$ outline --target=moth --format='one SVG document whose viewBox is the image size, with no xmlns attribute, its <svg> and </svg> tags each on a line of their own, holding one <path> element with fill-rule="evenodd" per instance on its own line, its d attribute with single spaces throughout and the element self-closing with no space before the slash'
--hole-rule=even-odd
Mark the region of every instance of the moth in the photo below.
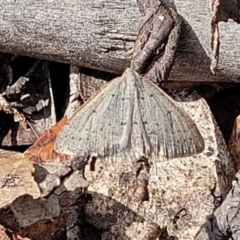
<svg viewBox="0 0 240 240">
<path fill-rule="evenodd" d="M 121 77 L 116 78 L 109 83 L 97 94 L 83 105 L 75 113 L 65 125 L 57 137 L 55 144 L 55 150 L 64 154 L 76 156 L 92 156 L 102 158 L 120 159 L 123 161 L 133 161 L 144 157 L 153 161 L 157 161 L 196 154 L 202 152 L 204 148 L 204 141 L 198 129 L 193 121 L 187 113 L 180 108 L 174 100 L 158 87 L 133 70 L 128 68 Z"/>
</svg>

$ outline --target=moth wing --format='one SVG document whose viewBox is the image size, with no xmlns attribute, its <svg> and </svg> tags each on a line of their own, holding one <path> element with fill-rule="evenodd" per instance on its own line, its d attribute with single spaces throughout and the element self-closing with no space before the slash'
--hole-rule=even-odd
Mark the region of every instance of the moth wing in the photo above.
<svg viewBox="0 0 240 240">
<path fill-rule="evenodd" d="M 131 124 L 132 119 L 131 115 L 133 110 L 132 98 L 136 91 L 135 79 L 131 75 L 129 76 L 127 69 L 122 76 L 113 80 L 109 83 L 96 95 L 77 110 L 61 131 L 58 136 L 55 143 L 55 150 L 62 153 L 69 154 L 75 154 L 83 156 L 96 153 L 99 156 L 114 156 L 126 148 L 127 148 L 129 136 L 131 135 Z"/>
<path fill-rule="evenodd" d="M 202 152 L 204 148 L 204 141 L 196 125 L 187 113 L 179 107 L 175 101 L 153 83 L 142 78 L 137 82 L 138 96 L 139 109 L 143 126 L 150 140 L 153 154 L 157 159 L 162 156 L 166 158 L 172 158 L 196 154 Z"/>
<path fill-rule="evenodd" d="M 84 155 L 96 154 L 103 157 L 126 157 L 125 154 L 133 154 L 137 157 L 154 155 L 158 159 L 162 157 L 171 158 L 195 154 L 201 152 L 204 147 L 204 142 L 195 124 L 188 114 L 177 106 L 176 102 L 154 84 L 144 79 L 131 69 L 127 69 L 122 77 L 113 80 L 96 95 L 79 109 L 68 122 L 58 136 L 55 145 L 55 150 L 67 154 Z"/>
</svg>

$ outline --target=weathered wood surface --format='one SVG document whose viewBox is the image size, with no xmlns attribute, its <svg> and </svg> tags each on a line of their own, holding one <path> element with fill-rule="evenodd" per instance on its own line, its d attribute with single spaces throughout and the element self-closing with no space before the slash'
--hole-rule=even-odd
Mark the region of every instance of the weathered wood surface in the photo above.
<svg viewBox="0 0 240 240">
<path fill-rule="evenodd" d="M 22 54 L 46 59 L 50 59 L 108 71 L 120 74 L 129 64 L 141 17 L 136 0 L 107 0 L 65 1 L 56 0 L 35 1 L 29 4 L 27 0 L 17 1 L 12 0 L 7 2 L 0 0 L 0 51 Z M 171 3 L 183 17 L 186 21 L 180 41 L 175 63 L 172 72 L 170 76 L 170 80 L 179 81 L 240 81 L 240 72 L 239 68 L 240 60 L 238 53 L 240 46 L 238 39 L 238 34 L 240 27 L 237 23 L 231 21 L 219 24 L 221 41 L 220 50 L 220 57 L 217 74 L 213 75 L 210 70 L 210 66 L 212 53 L 210 45 L 211 41 L 211 16 L 207 2 L 200 0 L 176 0 Z"/>
<path fill-rule="evenodd" d="M 104 1 L 100 0 L 94 1 L 89 0 L 85 1 L 79 1 L 75 0 L 71 1 L 53 1 L 29 2 L 24 0 L 19 2 L 11 1 L 5 2 L 1 0 L 0 7 L 1 18 L 0 23 L 1 29 L 0 40 L 1 44 L 0 50 L 44 58 L 68 62 L 84 66 L 112 71 L 119 73 L 124 70 L 129 63 L 126 59 L 130 58 L 131 54 L 137 34 L 137 27 L 140 21 L 140 15 L 137 4 L 135 0 L 130 0 Z"/>
<path fill-rule="evenodd" d="M 239 222 L 239 213 L 240 191 L 240 186 L 239 182 L 240 178 L 240 172 L 236 173 L 236 178 L 233 182 L 233 188 L 228 194 L 226 198 L 219 208 L 211 215 L 209 215 L 206 222 L 203 226 L 202 229 L 196 237 L 195 240 L 203 240 L 201 239 L 209 240 L 236 239 L 236 240 L 240 239 L 239 234 L 240 229 Z"/>
</svg>

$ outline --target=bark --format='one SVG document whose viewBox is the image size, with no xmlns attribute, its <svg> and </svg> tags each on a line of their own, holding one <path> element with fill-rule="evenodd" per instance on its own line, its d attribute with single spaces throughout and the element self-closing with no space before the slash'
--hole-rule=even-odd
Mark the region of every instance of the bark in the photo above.
<svg viewBox="0 0 240 240">
<path fill-rule="evenodd" d="M 88 200 L 84 200 L 84 194 L 82 194 L 75 192 L 71 192 L 69 195 L 69 204 L 67 212 L 66 221 L 67 239 L 70 240 L 81 240 L 83 239 L 82 234 L 82 228 L 85 221 L 84 206 Z"/>
<path fill-rule="evenodd" d="M 233 187 L 219 208 L 211 215 L 208 218 L 202 229 L 196 237 L 196 240 L 202 240 L 200 239 L 211 240 L 233 239 L 237 240 L 240 239 L 240 227 L 239 220 L 240 214 L 239 210 L 240 196 L 240 186 L 239 182 L 240 178 L 240 171 L 236 175 L 236 179 L 233 183 Z"/>
<path fill-rule="evenodd" d="M 138 32 L 138 28 L 141 18 L 140 11 L 136 0 L 118 0 L 104 1 L 100 0 L 92 1 L 91 0 L 81 1 L 74 0 L 70 1 L 62 1 L 58 0 L 54 1 L 47 0 L 39 2 L 33 0 L 30 5 L 27 0 L 17 1 L 6 1 L 0 0 L 0 51 L 25 55 L 46 59 L 70 63 L 81 66 L 108 71 L 121 74 L 129 64 L 135 41 Z M 175 63 L 169 79 L 175 81 L 240 81 L 240 71 L 238 67 L 240 63 L 240 57 L 238 57 L 238 50 L 240 46 L 236 33 L 239 27 L 235 22 L 231 21 L 227 23 L 219 23 L 220 36 L 221 40 L 218 69 L 214 75 L 210 72 L 211 58 L 213 54 L 211 48 L 211 30 L 212 16 L 205 1 L 199 0 L 175 0 L 172 4 L 182 16 L 186 20 L 182 33 L 177 52 Z M 227 17 L 219 20 L 228 21 Z M 232 7 L 237 2 L 232 1 Z"/>
</svg>

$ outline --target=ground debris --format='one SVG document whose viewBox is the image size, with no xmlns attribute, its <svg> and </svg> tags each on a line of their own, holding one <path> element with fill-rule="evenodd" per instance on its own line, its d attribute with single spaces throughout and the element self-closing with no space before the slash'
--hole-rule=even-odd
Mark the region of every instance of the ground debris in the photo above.
<svg viewBox="0 0 240 240">
<path fill-rule="evenodd" d="M 34 171 L 34 167 L 23 154 L 18 152 L 8 151 L 0 149 L 0 208 L 10 205 L 17 198 L 26 194 L 30 195 L 34 198 L 38 198 L 40 196 L 40 192 L 39 188 L 32 175 Z"/>
<path fill-rule="evenodd" d="M 182 97 L 178 93 L 175 97 L 179 100 L 184 100 L 184 102 L 179 103 L 186 112 L 192 117 L 204 139 L 205 145 L 205 149 L 202 153 L 192 156 L 180 158 L 175 158 L 169 161 L 155 162 L 150 171 L 148 183 L 149 200 L 141 203 L 134 198 L 134 193 L 136 185 L 136 176 L 132 164 L 117 164 L 98 159 L 95 163 L 93 172 L 91 163 L 85 167 L 85 175 L 90 184 L 88 188 L 93 197 L 93 201 L 86 206 L 86 214 L 88 222 L 100 229 L 104 229 L 117 239 L 147 239 L 145 233 L 146 225 L 156 224 L 160 227 L 158 233 L 160 236 L 165 228 L 169 236 L 174 236 L 178 239 L 193 239 L 206 220 L 206 216 L 210 215 L 219 205 L 222 199 L 228 192 L 231 186 L 231 182 L 234 177 L 234 168 L 222 135 L 219 130 L 209 108 L 204 100 L 200 98 L 197 94 L 194 93 L 187 97 Z M 154 233 L 156 228 L 151 228 Z"/>
<path fill-rule="evenodd" d="M 209 108 L 204 100 L 194 93 L 186 97 L 186 93 L 178 93 L 173 95 L 180 105 L 191 117 L 196 124 L 204 140 L 205 145 L 205 149 L 202 153 L 192 156 L 175 158 L 171 160 L 165 161 L 155 162 L 150 169 L 148 181 L 148 186 L 149 200 L 140 202 L 135 199 L 136 184 L 137 182 L 135 168 L 131 163 L 125 164 L 114 160 L 114 164 L 104 159 L 96 159 L 95 163 L 90 161 L 85 167 L 85 176 L 89 184 L 87 193 L 91 196 L 91 200 L 86 203 L 84 211 L 85 217 L 85 222 L 83 228 L 83 233 L 87 225 L 91 225 L 98 230 L 103 239 L 151 239 L 151 236 L 169 236 L 181 239 L 193 239 L 205 222 L 207 216 L 213 213 L 229 190 L 231 186 L 231 182 L 234 176 L 233 164 L 229 156 L 225 143 Z M 74 172 L 49 196 L 50 199 L 54 197 L 56 205 L 51 205 L 51 207 L 56 212 L 56 208 L 65 209 L 65 214 L 68 205 L 69 193 L 77 189 L 77 184 L 81 181 L 82 177 Z M 54 172 L 61 167 L 58 163 L 54 168 L 54 162 L 42 161 L 41 168 L 45 168 L 47 172 Z M 45 220 L 40 216 L 34 224 L 33 218 L 27 220 L 29 229 Z M 26 221 L 27 215 L 21 212 L 22 207 L 18 205 L 18 215 L 23 214 Z M 64 215 L 57 216 L 57 214 L 51 216 L 56 219 Z M 33 209 L 41 208 L 40 202 Z M 83 234 L 83 239 L 90 239 L 85 235 Z M 18 224 L 24 224 L 20 220 Z"/>
<path fill-rule="evenodd" d="M 202 240 L 200 239 L 211 240 L 234 239 L 239 239 L 240 224 L 239 223 L 240 213 L 239 215 L 240 197 L 240 172 L 236 173 L 236 178 L 233 182 L 233 186 L 231 190 L 228 194 L 226 198 L 218 209 L 212 214 L 207 216 L 207 220 L 198 234 L 195 240 Z"/>
</svg>

